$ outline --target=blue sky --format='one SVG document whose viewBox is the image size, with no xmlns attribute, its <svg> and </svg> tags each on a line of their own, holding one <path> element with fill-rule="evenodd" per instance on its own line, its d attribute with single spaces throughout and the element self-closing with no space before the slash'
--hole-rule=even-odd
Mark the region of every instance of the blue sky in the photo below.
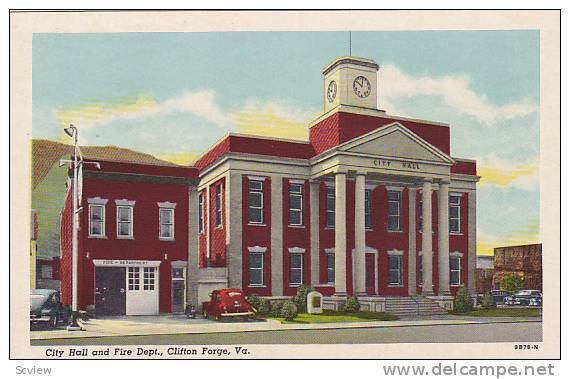
<svg viewBox="0 0 570 379">
<path fill-rule="evenodd" d="M 65 141 L 61 128 L 71 121 L 79 125 L 82 142 L 95 145 L 116 145 L 143 151 L 181 163 L 191 162 L 228 130 L 286 137 L 306 138 L 306 125 L 322 111 L 322 68 L 334 58 L 348 53 L 348 32 L 296 32 L 35 34 L 33 41 L 33 137 Z M 477 159 L 482 178 L 478 196 L 478 234 L 479 252 L 488 253 L 492 246 L 538 241 L 539 194 L 538 185 L 539 134 L 539 32 L 522 31 L 460 31 L 352 32 L 352 54 L 373 59 L 380 64 L 379 83 L 379 107 L 391 114 L 422 118 L 451 123 L 452 156 Z"/>
</svg>

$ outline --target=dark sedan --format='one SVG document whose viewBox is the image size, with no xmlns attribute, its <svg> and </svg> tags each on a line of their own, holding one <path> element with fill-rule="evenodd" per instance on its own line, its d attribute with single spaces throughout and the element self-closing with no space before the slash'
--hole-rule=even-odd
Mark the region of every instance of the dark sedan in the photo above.
<svg viewBox="0 0 570 379">
<path fill-rule="evenodd" d="M 57 327 L 59 323 L 67 324 L 69 317 L 69 310 L 61 304 L 61 300 L 59 291 L 50 289 L 32 289 L 30 292 L 30 325 L 37 324 L 43 324 L 52 327 Z"/>
<path fill-rule="evenodd" d="M 542 306 L 542 293 L 537 290 L 519 290 L 515 294 L 505 297 L 505 305 L 510 305 L 533 306 Z"/>
</svg>

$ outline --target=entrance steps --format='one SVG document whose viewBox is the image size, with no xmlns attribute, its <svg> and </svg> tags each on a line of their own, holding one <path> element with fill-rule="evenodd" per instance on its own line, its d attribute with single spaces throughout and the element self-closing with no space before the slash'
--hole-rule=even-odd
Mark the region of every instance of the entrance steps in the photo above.
<svg viewBox="0 0 570 379">
<path fill-rule="evenodd" d="M 386 297 L 385 312 L 400 316 L 429 315 L 444 315 L 448 312 L 435 301 L 424 297 L 416 296 L 412 296 L 408 297 Z"/>
</svg>

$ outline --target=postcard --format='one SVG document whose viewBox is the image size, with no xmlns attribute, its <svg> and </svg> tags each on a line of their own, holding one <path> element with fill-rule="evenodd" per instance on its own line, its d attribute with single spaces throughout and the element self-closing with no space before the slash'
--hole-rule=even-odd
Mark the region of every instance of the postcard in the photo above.
<svg viewBox="0 0 570 379">
<path fill-rule="evenodd" d="M 560 11 L 132 11 L 11 11 L 10 16 L 10 217 L 10 357 L 14 359 L 531 359 L 558 359 L 560 346 Z"/>
</svg>

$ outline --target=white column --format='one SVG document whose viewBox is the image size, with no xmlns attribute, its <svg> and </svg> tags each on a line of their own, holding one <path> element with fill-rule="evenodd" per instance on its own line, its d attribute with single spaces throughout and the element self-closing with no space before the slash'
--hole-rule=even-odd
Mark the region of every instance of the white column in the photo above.
<svg viewBox="0 0 570 379">
<path fill-rule="evenodd" d="M 227 249 L 227 257 L 228 287 L 242 288 L 243 284 L 242 279 L 242 258 L 244 254 L 242 244 L 242 174 L 231 172 L 226 177 L 226 217 L 228 229 L 226 237 Z"/>
<path fill-rule="evenodd" d="M 408 187 L 408 212 L 409 216 L 408 225 L 408 243 L 409 247 L 408 254 L 408 294 L 411 296 L 416 295 L 416 288 L 417 284 L 416 279 L 418 265 L 416 261 L 417 250 L 416 245 L 416 196 L 417 188 Z"/>
<path fill-rule="evenodd" d="M 346 173 L 342 172 L 335 173 L 335 294 L 342 296 L 345 296 L 347 292 L 346 287 L 346 211 Z"/>
<path fill-rule="evenodd" d="M 310 258 L 311 265 L 311 282 L 314 287 L 320 283 L 320 251 L 319 230 L 320 226 L 319 222 L 320 208 L 319 200 L 320 186 L 320 181 L 310 181 L 310 249 L 311 259 Z"/>
<path fill-rule="evenodd" d="M 468 253 L 467 257 L 468 261 L 468 274 L 467 287 L 471 295 L 476 294 L 475 272 L 476 264 L 476 240 L 477 242 L 476 234 L 477 230 L 476 225 L 476 191 L 474 190 L 467 193 L 468 201 Z"/>
<path fill-rule="evenodd" d="M 198 208 L 199 206 L 197 188 L 193 185 L 189 185 L 188 190 L 189 204 L 188 215 L 189 213 L 188 232 L 188 250 L 186 276 L 186 302 L 195 305 L 193 306 L 198 306 L 198 263 L 199 259 L 198 226 L 199 221 Z"/>
<path fill-rule="evenodd" d="M 449 181 L 441 181 L 439 186 L 438 195 L 438 249 L 439 295 L 450 295 L 449 282 L 449 195 Z"/>
<path fill-rule="evenodd" d="M 432 180 L 429 178 L 425 178 L 423 183 L 422 190 L 422 249 L 423 271 L 423 280 L 422 295 L 433 295 L 432 268 L 433 251 L 432 242 Z"/>
<path fill-rule="evenodd" d="M 355 256 L 354 263 L 353 272 L 355 287 L 355 295 L 365 295 L 366 293 L 365 279 L 366 271 L 365 248 L 365 177 L 364 173 L 357 173 L 355 187 L 355 248 L 354 252 Z"/>
<path fill-rule="evenodd" d="M 283 257 L 284 253 L 283 242 L 283 178 L 279 176 L 272 176 L 271 179 L 271 240 L 271 270 L 272 296 L 279 296 L 283 295 Z"/>
</svg>

